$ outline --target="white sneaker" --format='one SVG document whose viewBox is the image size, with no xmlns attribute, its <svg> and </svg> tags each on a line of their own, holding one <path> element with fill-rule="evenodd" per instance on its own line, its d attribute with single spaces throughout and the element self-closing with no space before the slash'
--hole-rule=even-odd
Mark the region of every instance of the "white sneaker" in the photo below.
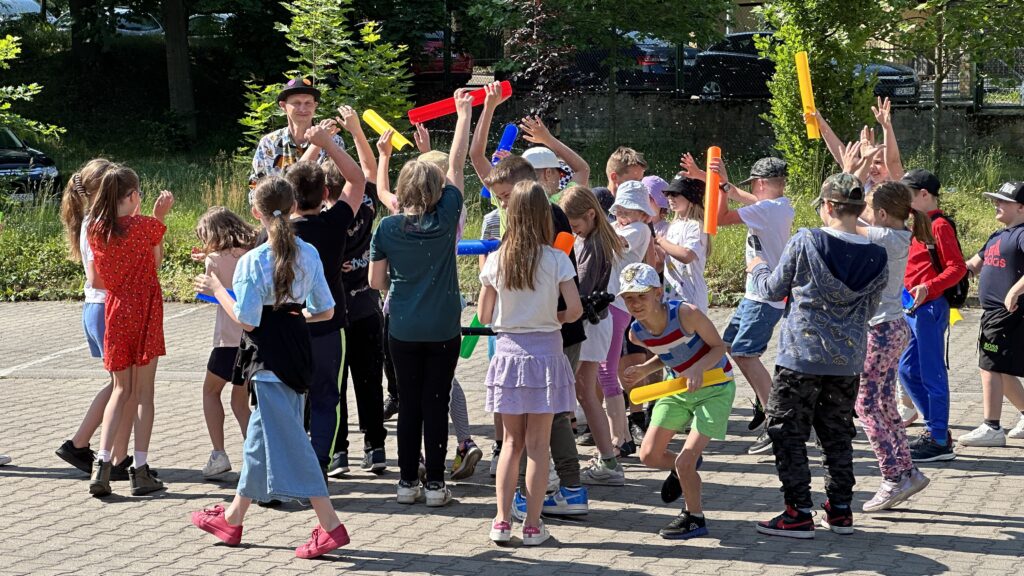
<svg viewBox="0 0 1024 576">
<path fill-rule="evenodd" d="M 1024 414 L 1022 414 L 1017 424 L 1007 433 L 1007 438 L 1014 439 L 1024 439 Z"/>
<path fill-rule="evenodd" d="M 496 443 L 492 445 L 492 455 L 489 468 L 489 473 L 492 478 L 496 477 L 498 467 L 498 463 L 500 455 L 500 449 Z"/>
<path fill-rule="evenodd" d="M 489 536 L 492 541 L 496 543 L 508 543 L 511 539 L 511 523 L 506 521 L 502 521 L 495 519 L 492 524 Z"/>
<path fill-rule="evenodd" d="M 418 482 L 410 486 L 404 486 L 402 482 L 399 482 L 397 489 L 397 502 L 403 504 L 413 504 L 424 499 L 424 492 L 422 484 Z"/>
<path fill-rule="evenodd" d="M 550 536 L 542 520 L 540 522 L 538 527 L 528 527 L 524 525 L 522 535 L 523 546 L 536 546 L 545 542 Z"/>
<path fill-rule="evenodd" d="M 427 485 L 425 493 L 426 502 L 426 506 L 431 507 L 442 507 L 449 503 L 452 499 L 452 494 L 449 488 L 442 482 L 432 482 Z"/>
<path fill-rule="evenodd" d="M 11 457 L 6 455 L 0 455 L 0 466 L 2 466 L 8 464 L 12 461 Z"/>
<path fill-rule="evenodd" d="M 616 469 L 606 468 L 599 458 L 595 458 L 591 462 L 589 466 L 581 472 L 581 481 L 585 484 L 591 485 L 624 486 L 624 472 L 621 464 L 617 464 Z"/>
<path fill-rule="evenodd" d="M 979 447 L 1002 447 L 1006 445 L 1006 433 L 1002 428 L 995 430 L 983 422 L 982 424 L 972 431 L 962 435 L 957 439 L 957 443 L 962 446 Z"/>
<path fill-rule="evenodd" d="M 546 492 L 549 494 L 553 492 L 557 492 L 560 487 L 560 480 L 556 470 L 553 460 L 549 460 L 549 475 L 547 488 Z"/>
<path fill-rule="evenodd" d="M 908 427 L 919 418 L 919 414 L 916 407 L 908 407 L 899 402 L 897 407 L 900 418 L 904 427 Z"/>
<path fill-rule="evenodd" d="M 219 453 L 212 453 L 208 461 L 201 471 L 204 478 L 212 478 L 227 472 L 232 469 L 229 459 L 226 453 L 223 452 Z"/>
</svg>

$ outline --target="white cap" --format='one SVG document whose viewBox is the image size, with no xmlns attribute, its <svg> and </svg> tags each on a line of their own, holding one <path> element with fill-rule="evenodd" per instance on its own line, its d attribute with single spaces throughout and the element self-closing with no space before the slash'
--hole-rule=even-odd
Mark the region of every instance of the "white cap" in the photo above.
<svg viewBox="0 0 1024 576">
<path fill-rule="evenodd" d="M 561 165 L 556 155 L 549 149 L 545 147 L 539 146 L 528 149 L 522 154 L 522 158 L 528 161 L 535 170 L 550 168 L 560 168 Z"/>
<path fill-rule="evenodd" d="M 645 293 L 653 289 L 662 287 L 661 281 L 657 272 L 653 267 L 645 263 L 633 263 L 625 267 L 620 274 L 620 287 L 618 295 L 629 293 Z"/>
<path fill-rule="evenodd" d="M 655 213 L 649 202 L 650 193 L 647 187 L 640 181 L 631 180 L 623 183 L 618 186 L 615 192 L 615 201 L 609 210 L 612 214 L 616 214 L 616 209 L 619 208 L 642 211 L 649 216 L 654 217 Z"/>
</svg>

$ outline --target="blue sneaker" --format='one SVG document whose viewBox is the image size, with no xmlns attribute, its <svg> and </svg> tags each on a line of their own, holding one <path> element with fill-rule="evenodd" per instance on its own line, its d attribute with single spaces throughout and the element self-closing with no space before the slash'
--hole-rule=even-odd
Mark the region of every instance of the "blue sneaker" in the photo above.
<svg viewBox="0 0 1024 576">
<path fill-rule="evenodd" d="M 560 515 L 564 516 L 585 515 L 589 513 L 588 492 L 586 487 L 581 486 L 574 488 L 562 487 L 557 491 L 547 495 L 543 504 L 542 513 L 548 515 Z"/>
<path fill-rule="evenodd" d="M 524 522 L 527 514 L 527 501 L 517 488 L 514 497 L 511 517 L 520 522 Z"/>
</svg>

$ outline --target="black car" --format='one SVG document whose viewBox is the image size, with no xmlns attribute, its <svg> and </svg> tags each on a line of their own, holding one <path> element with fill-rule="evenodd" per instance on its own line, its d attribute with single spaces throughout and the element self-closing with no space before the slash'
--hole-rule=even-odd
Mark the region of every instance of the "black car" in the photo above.
<svg viewBox="0 0 1024 576">
<path fill-rule="evenodd" d="M 41 151 L 28 147 L 8 127 L 0 126 L 0 188 L 5 198 L 15 202 L 31 202 L 42 197 L 55 194 L 60 190 L 60 174 L 53 160 Z"/>
<path fill-rule="evenodd" d="M 686 69 L 686 87 L 687 93 L 709 99 L 738 98 L 763 99 L 771 96 L 767 84 L 775 72 L 774 61 L 759 54 L 756 44 L 756 37 L 773 37 L 771 32 L 757 31 L 729 34 L 725 39 L 706 50 L 696 55 L 693 66 Z M 909 67 L 891 63 L 871 63 L 855 67 L 855 74 L 871 74 L 877 76 L 878 80 L 874 92 L 875 96 L 888 97 L 895 103 L 916 103 L 920 95 L 920 83 L 914 70 Z"/>
</svg>

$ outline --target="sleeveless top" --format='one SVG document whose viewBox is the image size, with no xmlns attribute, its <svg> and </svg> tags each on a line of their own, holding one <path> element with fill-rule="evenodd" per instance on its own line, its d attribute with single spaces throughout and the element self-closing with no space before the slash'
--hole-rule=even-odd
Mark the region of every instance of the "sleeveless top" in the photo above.
<svg viewBox="0 0 1024 576">
<path fill-rule="evenodd" d="M 697 333 L 687 333 L 680 323 L 678 312 L 681 302 L 673 300 L 666 303 L 668 311 L 668 322 L 663 334 L 654 334 L 649 331 L 638 321 L 632 321 L 630 328 L 632 332 L 648 350 L 657 355 L 667 367 L 678 375 L 705 356 L 711 349 Z M 723 356 L 711 369 L 721 369 L 728 378 L 733 379 L 732 368 L 727 356 Z"/>
</svg>

